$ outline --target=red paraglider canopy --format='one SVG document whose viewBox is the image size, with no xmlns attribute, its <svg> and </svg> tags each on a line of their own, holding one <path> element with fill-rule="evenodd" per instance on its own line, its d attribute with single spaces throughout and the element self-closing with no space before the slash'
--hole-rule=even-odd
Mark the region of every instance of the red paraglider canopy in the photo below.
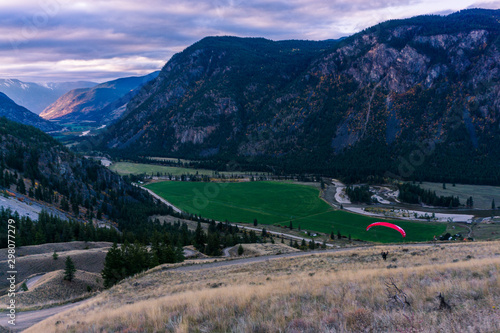
<svg viewBox="0 0 500 333">
<path fill-rule="evenodd" d="M 385 222 L 376 222 L 369 225 L 366 230 L 368 231 L 371 227 L 378 226 L 383 226 L 391 228 L 396 230 L 401 233 L 402 237 L 406 237 L 406 232 L 400 227 L 394 224 Z"/>
</svg>

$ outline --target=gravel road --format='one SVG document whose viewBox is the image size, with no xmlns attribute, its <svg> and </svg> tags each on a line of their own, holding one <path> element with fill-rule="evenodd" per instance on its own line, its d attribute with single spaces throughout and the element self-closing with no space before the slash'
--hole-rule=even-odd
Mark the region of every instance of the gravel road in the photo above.
<svg viewBox="0 0 500 333">
<path fill-rule="evenodd" d="M 316 254 L 337 252 L 348 251 L 368 247 L 366 246 L 361 246 L 357 247 L 341 248 L 306 252 L 297 252 L 278 255 L 273 255 L 238 259 L 208 263 L 177 267 L 167 271 L 178 271 L 180 272 L 195 271 L 206 269 L 233 266 L 260 262 L 264 262 L 275 259 L 291 257 L 307 256 Z M 0 315 L 0 326 L 11 329 L 14 331 L 20 331 L 28 328 L 45 319 L 82 304 L 89 300 L 85 300 L 79 302 L 37 311 L 21 312 L 17 314 L 16 323 L 15 328 L 8 324 L 8 318 L 4 315 Z M 420 247 L 429 246 L 435 246 L 431 243 L 420 243 L 416 244 L 409 244 L 406 246 L 416 246 Z M 399 247 L 405 245 L 399 244 L 395 244 L 391 245 L 383 245 L 387 247 Z"/>
<path fill-rule="evenodd" d="M 13 326 L 8 323 L 9 318 L 3 313 L 0 317 L 0 326 L 9 329 L 14 332 L 19 332 L 28 328 L 44 320 L 45 319 L 82 304 L 89 300 L 84 300 L 79 302 L 51 308 L 33 311 L 20 312 L 16 313 L 16 324 L 17 325 Z"/>
</svg>

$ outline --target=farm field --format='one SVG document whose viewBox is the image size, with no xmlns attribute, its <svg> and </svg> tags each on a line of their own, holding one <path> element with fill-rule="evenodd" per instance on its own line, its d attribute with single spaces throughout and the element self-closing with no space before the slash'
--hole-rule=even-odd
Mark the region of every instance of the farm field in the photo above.
<svg viewBox="0 0 500 333">
<path fill-rule="evenodd" d="M 118 162 L 111 165 L 109 169 L 121 175 L 128 175 L 132 174 L 136 175 L 141 174 L 146 174 L 151 175 L 152 173 L 155 175 L 159 172 L 163 174 L 171 174 L 174 176 L 180 176 L 184 174 L 195 174 L 212 176 L 216 173 L 216 171 L 205 169 L 198 169 L 179 167 L 174 167 L 150 164 L 135 163 L 127 162 Z M 222 171 L 224 172 L 217 172 L 218 174 L 223 174 L 226 176 L 235 175 L 250 174 L 247 172 L 243 173 L 238 171 L 232 172 Z"/>
<path fill-rule="evenodd" d="M 205 217 L 223 221 L 251 223 L 257 218 L 259 226 L 266 225 L 278 225 L 289 226 L 291 220 L 294 227 L 328 234 L 332 232 L 368 241 L 381 242 L 398 242 L 425 241 L 432 240 L 433 236 L 442 234 L 446 228 L 446 224 L 405 221 L 395 222 L 407 232 L 407 236 L 404 240 L 398 232 L 387 228 L 375 228 L 367 232 L 366 228 L 369 224 L 381 220 L 339 210 L 335 210 L 325 202 L 319 198 L 319 190 L 314 187 L 284 182 L 211 183 L 175 182 L 159 182 L 145 186 L 184 211 Z"/>
<path fill-rule="evenodd" d="M 474 203 L 474 208 L 481 209 L 491 209 L 492 200 L 494 199 L 497 207 L 500 206 L 500 187 L 481 185 L 471 185 L 457 184 L 453 187 L 451 183 L 446 183 L 446 189 L 443 189 L 443 184 L 439 183 L 423 182 L 420 186 L 425 189 L 429 189 L 436 192 L 437 195 L 450 196 L 458 196 L 461 204 L 465 204 L 467 199 L 472 195 Z"/>
</svg>

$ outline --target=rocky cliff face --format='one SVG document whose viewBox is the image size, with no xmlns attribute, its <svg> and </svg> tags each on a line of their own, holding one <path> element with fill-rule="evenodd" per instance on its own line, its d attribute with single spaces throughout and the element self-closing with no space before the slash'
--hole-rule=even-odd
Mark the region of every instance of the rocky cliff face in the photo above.
<svg viewBox="0 0 500 333">
<path fill-rule="evenodd" d="M 499 11 L 469 10 L 447 16 L 426 16 L 403 20 L 386 22 L 338 42 L 273 42 L 261 39 L 207 38 L 173 57 L 163 69 L 158 78 L 143 88 L 128 106 L 127 116 L 110 129 L 105 139 L 107 147 L 125 153 L 130 150 L 147 154 L 194 157 L 240 158 L 259 157 L 267 163 L 283 165 L 290 170 L 344 173 L 349 171 L 380 174 L 388 170 L 396 172 L 413 151 L 423 146 L 432 146 L 431 154 L 426 155 L 423 162 L 413 163 L 412 175 L 438 180 L 440 169 L 455 166 L 454 178 L 467 170 L 479 181 L 484 178 L 500 180 L 498 171 L 487 177 L 480 169 L 491 170 L 498 166 L 499 122 L 499 59 Z"/>
</svg>

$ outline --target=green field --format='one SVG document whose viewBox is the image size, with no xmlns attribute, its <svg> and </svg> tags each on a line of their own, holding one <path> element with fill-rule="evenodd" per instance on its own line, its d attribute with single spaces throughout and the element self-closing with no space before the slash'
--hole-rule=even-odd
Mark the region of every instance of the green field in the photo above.
<svg viewBox="0 0 500 333">
<path fill-rule="evenodd" d="M 457 184 L 453 187 L 451 183 L 446 183 L 446 189 L 443 189 L 443 183 L 437 183 L 423 182 L 420 186 L 425 189 L 429 189 L 436 192 L 437 195 L 441 196 L 458 196 L 460 200 L 460 203 L 465 205 L 467 199 L 472 195 L 474 203 L 474 208 L 490 210 L 493 198 L 496 206 L 500 206 L 500 187 L 481 185 L 469 185 Z"/>
<path fill-rule="evenodd" d="M 344 235 L 351 234 L 352 238 L 378 242 L 423 241 L 432 240 L 433 236 L 442 234 L 446 228 L 446 224 L 403 221 L 394 222 L 407 231 L 407 237 L 403 240 L 398 232 L 388 228 L 380 227 L 373 228 L 367 232 L 366 227 L 371 223 L 381 220 L 339 210 L 335 210 L 325 202 L 319 198 L 319 190 L 314 187 L 283 182 L 210 183 L 188 182 L 160 182 L 145 186 L 150 189 L 184 211 L 223 221 L 252 223 L 255 218 L 260 225 L 278 224 L 288 226 L 291 220 L 296 229 L 299 225 L 304 229 L 325 233 L 340 232 Z"/>
<path fill-rule="evenodd" d="M 159 172 L 163 174 L 171 174 L 174 176 L 180 176 L 184 174 L 195 174 L 212 176 L 216 172 L 212 170 L 202 169 L 198 169 L 179 167 L 174 167 L 150 164 L 135 163 L 125 162 L 118 162 L 111 165 L 109 169 L 121 175 L 130 175 L 132 174 L 136 175 L 143 174 L 151 175 L 152 173 L 155 175 Z M 226 176 L 235 175 L 250 174 L 247 172 L 245 173 L 236 171 L 234 172 L 229 172 L 226 171 L 222 172 L 218 172 L 218 174 L 223 174 Z"/>
</svg>

